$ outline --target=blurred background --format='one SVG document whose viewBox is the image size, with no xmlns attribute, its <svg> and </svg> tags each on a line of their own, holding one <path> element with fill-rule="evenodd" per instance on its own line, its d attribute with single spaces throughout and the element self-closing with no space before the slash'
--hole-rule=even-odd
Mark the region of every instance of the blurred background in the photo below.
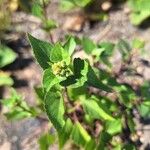
<svg viewBox="0 0 150 150">
<path fill-rule="evenodd" d="M 19 94 L 26 103 L 31 107 L 36 107 L 38 103 L 38 97 L 35 92 L 35 87 L 41 84 L 42 74 L 40 68 L 33 58 L 32 52 L 26 34 L 29 33 L 37 38 L 45 40 L 49 42 L 63 41 L 66 35 L 71 34 L 79 37 L 86 36 L 94 40 L 95 42 L 106 41 L 116 42 L 120 39 L 127 39 L 129 42 L 135 38 L 138 38 L 145 42 L 146 53 L 144 56 L 147 66 L 141 66 L 138 72 L 142 72 L 145 79 L 149 79 L 150 70 L 149 66 L 150 46 L 150 0 L 0 0 L 0 97 L 1 101 L 6 98 L 10 97 L 15 99 Z M 49 130 L 49 126 L 46 119 L 40 118 L 33 118 L 24 113 L 22 116 L 18 116 L 18 111 L 6 117 L 4 114 L 8 111 L 0 105 L 0 150 L 39 150 L 39 142 L 38 138 L 45 132 Z M 150 129 L 149 120 L 145 123 L 139 123 L 138 125 L 145 129 L 141 141 L 143 141 L 143 148 L 150 143 L 149 134 L 150 136 Z M 58 150 L 57 144 L 54 144 L 50 149 Z M 12 96 L 12 88 L 16 90 L 17 94 L 14 91 Z M 150 149 L 148 145 L 146 149 Z"/>
</svg>

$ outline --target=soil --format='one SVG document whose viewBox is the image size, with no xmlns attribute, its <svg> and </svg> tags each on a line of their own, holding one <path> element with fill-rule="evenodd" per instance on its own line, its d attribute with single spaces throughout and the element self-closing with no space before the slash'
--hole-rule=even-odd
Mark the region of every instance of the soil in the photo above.
<svg viewBox="0 0 150 150">
<path fill-rule="evenodd" d="M 104 41 L 109 41 L 116 42 L 120 39 L 126 39 L 129 41 L 136 37 L 146 41 L 147 54 L 144 59 L 148 59 L 150 55 L 150 39 L 149 37 L 150 33 L 150 29 L 146 26 L 138 27 L 134 27 L 129 21 L 128 13 L 125 10 L 127 5 L 116 6 L 118 7 L 113 9 L 108 13 L 109 17 L 108 21 L 98 22 L 90 22 L 84 18 L 82 13 L 77 11 L 77 15 L 71 16 L 74 13 L 63 14 L 59 11 L 58 6 L 58 1 L 54 0 L 48 8 L 47 10 L 49 17 L 57 21 L 59 25 L 57 29 L 53 31 L 53 37 L 56 42 L 58 39 L 62 40 L 64 36 L 69 33 L 74 34 L 80 37 L 84 35 L 91 38 L 97 42 Z M 7 33 L 6 38 L 9 46 L 13 48 L 18 55 L 16 61 L 3 69 L 10 72 L 15 82 L 13 87 L 22 95 L 29 105 L 34 106 L 36 103 L 36 96 L 34 92 L 33 88 L 41 83 L 42 74 L 39 65 L 35 61 L 32 55 L 31 49 L 28 42 L 26 37 L 26 33 L 28 32 L 35 36 L 35 37 L 49 41 L 48 35 L 41 29 L 41 24 L 40 20 L 35 17 L 30 15 L 23 12 L 18 12 L 12 15 L 13 27 L 9 33 Z M 47 129 L 47 124 L 38 119 L 33 119 L 33 118 L 15 122 L 8 122 L 2 114 L 0 117 L 0 150 L 34 150 L 39 149 L 38 142 L 37 140 L 41 133 Z M 138 128 L 143 131 L 141 140 L 143 144 L 140 149 L 143 150 L 145 149 L 150 150 L 150 141 L 149 137 L 150 133 L 150 122 L 138 122 Z M 72 31 L 67 31 L 71 29 L 65 28 L 69 22 L 67 21 L 70 16 L 78 18 L 81 21 L 76 21 L 72 23 Z M 150 68 L 146 66 L 143 73 L 145 79 L 149 79 Z M 4 97 L 8 95 L 8 91 L 9 90 L 5 89 Z M 58 149 L 56 145 L 49 149 Z M 74 30 L 78 27 L 78 31 Z"/>
</svg>

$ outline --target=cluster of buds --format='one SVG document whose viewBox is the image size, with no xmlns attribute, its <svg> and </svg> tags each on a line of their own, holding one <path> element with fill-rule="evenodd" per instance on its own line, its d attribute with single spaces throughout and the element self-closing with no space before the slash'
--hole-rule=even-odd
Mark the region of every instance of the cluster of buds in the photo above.
<svg viewBox="0 0 150 150">
<path fill-rule="evenodd" d="M 52 70 L 55 76 L 56 75 L 63 77 L 67 77 L 71 75 L 72 73 L 71 69 L 69 67 L 66 63 L 67 62 L 62 61 L 55 63 L 52 65 Z"/>
</svg>

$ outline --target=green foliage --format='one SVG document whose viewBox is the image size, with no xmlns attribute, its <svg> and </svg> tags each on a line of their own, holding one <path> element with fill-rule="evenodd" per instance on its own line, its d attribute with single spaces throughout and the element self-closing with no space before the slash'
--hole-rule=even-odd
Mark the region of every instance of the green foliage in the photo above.
<svg viewBox="0 0 150 150">
<path fill-rule="evenodd" d="M 13 85 L 13 81 L 9 74 L 4 72 L 0 72 L 0 86 L 6 86 L 4 85 L 8 86 L 12 86 Z"/>
<path fill-rule="evenodd" d="M 47 5 L 51 2 L 48 0 L 33 0 L 32 5 L 32 9 L 31 7 L 32 14 L 41 19 L 42 23 L 42 28 L 46 31 L 48 32 L 57 27 L 57 23 L 53 20 L 48 18 L 46 10 Z"/>
<path fill-rule="evenodd" d="M 64 109 L 63 98 L 60 92 L 54 92 L 50 91 L 46 94 L 45 99 L 45 108 L 48 116 L 51 121 L 52 122 L 54 126 L 58 131 L 62 129 L 65 123 L 64 116 L 65 109 L 64 111 Z"/>
<path fill-rule="evenodd" d="M 133 108 L 140 112 L 142 116 L 149 117 L 149 95 L 146 91 L 149 85 L 146 84 L 141 87 L 142 91 L 141 96 L 136 94 L 136 92 L 128 85 L 118 83 L 116 78 L 111 73 L 112 66 L 110 59 L 113 55 L 115 50 L 121 51 L 122 59 L 122 64 L 129 63 L 132 50 L 137 49 L 143 49 L 144 43 L 136 38 L 130 45 L 124 40 L 120 40 L 116 47 L 113 43 L 105 42 L 96 44 L 91 40 L 85 37 L 77 41 L 73 36 L 68 37 L 68 38 L 64 45 L 60 43 L 51 44 L 39 40 L 29 35 L 28 36 L 37 60 L 43 69 L 43 86 L 38 89 L 37 92 L 43 103 L 49 119 L 57 131 L 59 140 L 59 146 L 61 150 L 68 141 L 71 141 L 78 146 L 83 148 L 86 150 L 92 150 L 105 149 L 109 148 L 119 150 L 123 148 L 135 149 L 134 141 L 130 139 L 130 135 L 136 132 L 135 128 L 135 124 L 132 117 L 132 112 Z M 85 59 L 77 58 L 72 57 L 76 48 L 76 44 L 82 47 L 85 53 L 96 58 L 92 63 Z M 102 64 L 109 67 L 102 70 L 95 65 Z M 123 136 L 128 136 L 129 140 L 122 141 Z M 112 98 L 106 95 L 112 94 L 116 98 Z M 125 130 L 129 130 L 129 135 L 126 135 Z M 128 142 L 133 141 L 133 146 Z M 140 102 L 139 99 L 143 99 Z"/>
<path fill-rule="evenodd" d="M 53 144 L 54 144 L 55 140 L 56 140 L 56 136 L 51 134 L 46 133 L 42 135 L 39 139 L 40 150 L 48 150 L 49 147 Z"/>
<path fill-rule="evenodd" d="M 83 1 L 77 0 L 61 0 L 60 3 L 60 9 L 63 11 L 67 11 L 72 9 L 76 7 L 84 7 L 88 5 L 91 1 L 92 0 L 81 0 Z"/>
<path fill-rule="evenodd" d="M 13 52 L 12 49 L 11 49 L 8 47 L 4 45 L 0 45 L 0 68 L 1 68 L 13 62 L 16 58 L 16 53 Z"/>
<path fill-rule="evenodd" d="M 76 122 L 73 127 L 73 129 L 71 135 L 72 140 L 78 145 L 82 145 L 83 147 L 87 145 L 86 144 L 90 142 L 91 138 L 87 132 L 82 126 L 79 122 Z"/>
<path fill-rule="evenodd" d="M 7 110 L 8 108 L 8 110 L 5 114 L 5 116 L 8 118 L 6 119 L 13 120 L 19 120 L 24 118 L 33 117 L 37 116 L 38 112 L 35 108 L 28 106 L 26 102 L 23 99 L 16 91 L 12 89 L 12 92 L 9 98 L 4 99 L 0 100 L 3 105 Z"/>
<path fill-rule="evenodd" d="M 132 11 L 130 17 L 131 23 L 135 25 L 139 25 L 145 20 L 150 17 L 150 5 L 149 0 L 129 0 L 129 7 L 130 7 Z"/>
<path fill-rule="evenodd" d="M 48 63 L 50 62 L 50 51 L 51 51 L 53 46 L 49 43 L 39 40 L 35 39 L 34 37 L 29 34 L 28 37 L 31 43 L 34 53 L 35 56 L 38 62 L 43 69 L 45 69 L 49 67 Z"/>
<path fill-rule="evenodd" d="M 99 119 L 108 120 L 112 121 L 115 120 L 107 111 L 106 112 L 103 106 L 100 102 L 98 104 L 98 99 L 94 97 L 94 98 L 83 100 L 83 107 L 85 111 L 88 115 L 94 119 Z"/>
<path fill-rule="evenodd" d="M 15 60 L 17 56 L 16 53 L 12 52 L 14 51 L 8 47 L 4 45 L 0 44 L 0 69 L 10 64 Z M 13 85 L 13 81 L 9 74 L 9 73 L 4 72 L 0 70 L 0 86 L 9 86 Z"/>
</svg>

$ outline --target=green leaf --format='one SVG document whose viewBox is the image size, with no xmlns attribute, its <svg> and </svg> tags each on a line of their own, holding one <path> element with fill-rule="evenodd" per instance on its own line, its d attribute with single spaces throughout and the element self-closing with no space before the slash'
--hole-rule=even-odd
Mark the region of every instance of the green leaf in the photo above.
<svg viewBox="0 0 150 150">
<path fill-rule="evenodd" d="M 48 116 L 50 120 L 54 126 L 58 131 L 62 129 L 65 124 L 64 115 L 65 111 L 64 109 L 64 105 L 62 95 L 58 92 L 50 91 L 46 94 L 45 101 L 45 108 Z"/>
<path fill-rule="evenodd" d="M 102 131 L 100 134 L 99 139 L 99 144 L 97 146 L 97 150 L 105 150 L 105 148 L 108 142 L 110 141 L 111 137 L 107 132 Z"/>
<path fill-rule="evenodd" d="M 142 97 L 146 100 L 150 99 L 150 91 L 149 93 L 150 86 L 150 82 L 145 81 L 144 83 L 140 88 L 141 93 Z"/>
<path fill-rule="evenodd" d="M 109 58 L 113 55 L 114 49 L 114 44 L 112 43 L 107 42 L 103 42 L 98 45 L 102 50 L 103 48 L 103 50 L 100 55 L 100 60 L 105 64 L 110 67 L 112 66 L 110 62 L 109 63 Z"/>
<path fill-rule="evenodd" d="M 144 101 L 140 106 L 139 104 L 138 109 L 142 117 L 147 118 L 149 118 L 150 116 L 150 100 L 148 100 Z"/>
<path fill-rule="evenodd" d="M 84 7 L 88 5 L 91 1 L 92 0 L 81 0 L 83 1 L 77 0 L 60 0 L 60 9 L 63 11 L 68 11 L 76 7 Z"/>
<path fill-rule="evenodd" d="M 54 20 L 50 19 L 49 19 L 43 22 L 43 29 L 47 31 L 47 32 L 53 29 L 57 28 L 58 25 L 57 24 Z"/>
<path fill-rule="evenodd" d="M 121 132 L 122 130 L 122 124 L 121 119 L 117 119 L 113 121 L 107 121 L 105 125 L 105 126 L 107 133 L 111 134 L 109 135 L 114 135 Z"/>
<path fill-rule="evenodd" d="M 73 62 L 74 75 L 69 76 L 66 81 L 61 82 L 61 85 L 66 86 L 71 86 L 72 88 L 76 88 L 84 85 L 84 84 L 87 80 L 88 67 L 88 63 L 86 61 L 79 58 L 75 58 Z"/>
<path fill-rule="evenodd" d="M 89 65 L 86 61 L 79 58 L 75 58 L 73 63 L 74 65 L 74 73 L 76 80 L 76 84 L 75 82 L 74 87 L 76 87 L 83 86 L 86 81 L 87 81 L 88 67 Z"/>
<path fill-rule="evenodd" d="M 129 0 L 128 2 L 129 6 L 132 10 L 130 15 L 130 19 L 131 23 L 135 25 L 139 25 L 150 16 L 150 8 L 149 10 L 150 5 L 149 0 Z"/>
<path fill-rule="evenodd" d="M 2 72 L 0 72 L 0 86 L 12 86 L 14 82 L 13 80 L 9 75 L 9 74 Z"/>
<path fill-rule="evenodd" d="M 79 122 L 76 122 L 73 127 L 73 129 L 71 135 L 72 140 L 78 145 L 80 145 L 85 146 L 86 144 L 86 143 L 90 142 L 91 138 L 87 132 L 82 126 Z"/>
<path fill-rule="evenodd" d="M 92 52 L 96 47 L 96 45 L 93 41 L 86 37 L 83 37 L 82 42 L 83 49 L 84 49 L 87 54 L 91 54 Z"/>
<path fill-rule="evenodd" d="M 90 3 L 92 1 L 90 0 L 81 0 L 83 1 L 79 0 L 73 0 L 73 1 L 75 5 L 80 7 L 84 7 Z"/>
<path fill-rule="evenodd" d="M 62 82 L 60 81 L 64 78 L 55 77 L 57 76 L 55 75 L 51 72 L 50 67 L 48 70 L 47 68 L 44 72 L 43 79 L 43 86 L 46 90 L 48 92 L 51 88 L 51 87 L 60 82 Z"/>
<path fill-rule="evenodd" d="M 39 3 L 35 2 L 32 6 L 32 14 L 40 18 L 44 17 L 43 16 L 43 11 L 42 7 Z"/>
<path fill-rule="evenodd" d="M 37 112 L 35 108 L 28 106 L 26 102 L 16 91 L 12 89 L 12 91 L 10 97 L 6 99 L 3 99 L 2 103 L 4 107 L 6 107 L 8 111 L 4 114 L 7 118 L 7 119 L 16 120 L 17 120 L 29 117 L 33 117 L 37 116 Z"/>
<path fill-rule="evenodd" d="M 70 36 L 64 46 L 64 49 L 67 50 L 70 56 L 72 55 L 75 49 L 76 45 L 75 39 L 71 36 Z"/>
<path fill-rule="evenodd" d="M 39 99 L 41 100 L 39 101 L 43 103 L 44 101 L 44 91 L 43 87 L 34 87 L 35 92 L 38 98 Z"/>
<path fill-rule="evenodd" d="M 31 113 L 27 112 L 28 111 L 24 111 L 19 107 L 17 107 L 11 111 L 7 113 L 5 113 L 5 117 L 6 116 L 8 120 L 19 120 L 25 118 L 31 117 Z"/>
<path fill-rule="evenodd" d="M 87 87 L 83 86 L 76 88 L 68 87 L 67 89 L 68 95 L 70 99 L 71 100 L 76 101 L 74 100 L 78 100 L 80 96 L 88 94 L 88 90 Z"/>
<path fill-rule="evenodd" d="M 100 81 L 100 78 L 99 80 L 96 74 L 92 68 L 93 67 L 89 66 L 87 77 L 88 79 L 87 84 L 90 86 L 92 86 L 99 89 L 109 92 L 113 91 L 112 90 L 110 87 L 104 84 Z"/>
<path fill-rule="evenodd" d="M 122 150 L 122 144 L 119 144 L 117 145 L 112 149 L 115 150 Z"/>
<path fill-rule="evenodd" d="M 92 98 L 90 98 L 92 99 L 82 100 L 83 107 L 85 112 L 90 115 L 90 117 L 94 118 L 95 119 L 100 119 L 114 121 L 115 119 L 107 112 L 105 110 L 102 105 L 98 104 L 98 102 Z"/>
<path fill-rule="evenodd" d="M 38 141 L 40 146 L 40 150 L 48 150 L 51 145 L 54 144 L 54 143 L 56 139 L 55 135 L 54 135 L 47 133 L 45 134 L 44 134 L 40 137 Z"/>
<path fill-rule="evenodd" d="M 15 60 L 17 56 L 16 53 L 12 52 L 14 51 L 8 47 L 4 45 L 1 45 L 0 43 L 0 68 L 1 68 L 11 63 Z"/>
<path fill-rule="evenodd" d="M 63 48 L 60 43 L 56 43 L 53 48 L 51 52 L 50 59 L 52 62 L 59 62 L 63 60 L 68 64 L 70 63 L 70 57 L 67 51 L 63 49 Z"/>
<path fill-rule="evenodd" d="M 135 146 L 132 144 L 126 144 L 125 146 L 124 144 L 123 150 L 136 150 Z"/>
<path fill-rule="evenodd" d="M 119 86 L 114 87 L 115 91 L 119 92 L 118 93 L 118 96 L 121 103 L 123 103 L 126 107 L 131 108 L 134 103 L 137 99 L 137 97 L 134 91 L 128 86 L 123 85 L 119 85 Z"/>
<path fill-rule="evenodd" d="M 94 139 L 92 139 L 86 144 L 85 149 L 86 150 L 95 150 L 96 145 L 96 141 L 95 143 Z"/>
<path fill-rule="evenodd" d="M 29 34 L 28 33 L 28 37 L 34 53 L 36 59 L 39 64 L 44 70 L 48 68 L 49 66 L 49 64 L 48 64 L 50 61 L 50 53 L 52 49 L 53 46 L 49 43 L 44 41 L 42 41 L 38 39 L 37 39 L 31 35 Z"/>
<path fill-rule="evenodd" d="M 69 10 L 75 7 L 74 2 L 73 4 L 72 0 L 60 0 L 60 7 L 61 11 L 65 11 L 64 12 Z"/>
<path fill-rule="evenodd" d="M 98 45 L 99 48 L 103 48 L 104 50 L 104 54 L 103 55 L 108 57 L 112 56 L 114 48 L 115 45 L 113 43 L 107 42 L 102 42 L 98 44 Z"/>
<path fill-rule="evenodd" d="M 59 140 L 59 146 L 61 150 L 67 141 L 68 139 L 69 141 L 70 137 L 72 131 L 73 125 L 70 119 L 68 118 L 62 130 L 58 132 Z"/>
<path fill-rule="evenodd" d="M 150 11 L 148 10 L 143 10 L 140 12 L 133 12 L 130 16 L 130 20 L 133 25 L 139 25 L 150 16 Z"/>
<path fill-rule="evenodd" d="M 132 42 L 132 48 L 138 49 L 143 48 L 144 48 L 145 44 L 146 43 L 142 40 L 135 38 Z"/>
<path fill-rule="evenodd" d="M 18 93 L 13 89 L 11 89 L 11 93 L 9 98 L 5 99 L 4 98 L 1 102 L 3 105 L 4 106 L 8 107 L 11 111 L 12 107 L 14 107 L 16 104 L 17 103 L 20 101 L 22 100 L 20 99 L 22 99 L 20 95 L 18 95 Z"/>
</svg>

